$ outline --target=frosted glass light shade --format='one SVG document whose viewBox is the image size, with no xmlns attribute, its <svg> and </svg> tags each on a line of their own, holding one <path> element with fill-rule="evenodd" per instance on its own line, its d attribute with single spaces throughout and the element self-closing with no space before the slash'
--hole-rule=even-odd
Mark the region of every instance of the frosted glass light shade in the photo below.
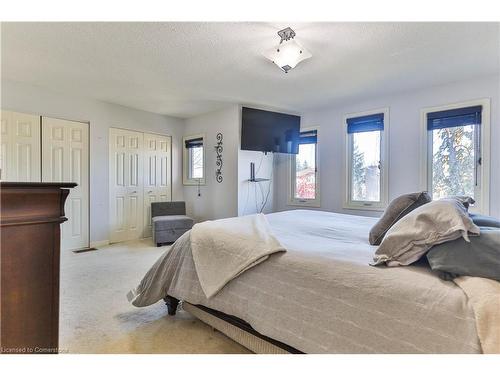
<svg viewBox="0 0 500 375">
<path fill-rule="evenodd" d="M 285 41 L 285 40 L 276 47 L 265 52 L 263 54 L 266 58 L 270 60 L 286 73 L 293 68 L 302 61 L 312 57 L 311 53 L 299 45 L 294 39 L 289 39 L 291 40 Z"/>
</svg>

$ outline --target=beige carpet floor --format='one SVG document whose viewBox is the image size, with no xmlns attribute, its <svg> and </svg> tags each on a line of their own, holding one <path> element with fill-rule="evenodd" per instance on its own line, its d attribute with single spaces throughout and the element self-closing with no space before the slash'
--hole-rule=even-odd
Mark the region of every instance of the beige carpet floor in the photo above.
<svg viewBox="0 0 500 375">
<path fill-rule="evenodd" d="M 248 353 L 248 350 L 184 311 L 179 311 L 175 317 L 168 316 L 166 307 L 162 301 L 146 308 L 136 308 L 127 301 L 126 294 L 131 288 L 135 287 L 148 269 L 167 247 L 158 248 L 154 246 L 150 239 L 106 246 L 98 250 L 76 254 L 70 251 L 63 251 L 61 259 L 60 352 L 75 353 L 240 353 Z"/>
</svg>

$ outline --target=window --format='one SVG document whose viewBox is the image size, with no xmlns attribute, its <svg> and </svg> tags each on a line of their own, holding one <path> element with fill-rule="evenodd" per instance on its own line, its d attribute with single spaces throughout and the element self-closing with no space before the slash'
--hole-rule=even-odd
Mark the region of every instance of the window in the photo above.
<svg viewBox="0 0 500 375">
<path fill-rule="evenodd" d="M 199 179 L 203 178 L 203 144 L 199 145 L 188 147 L 189 168 L 188 177 L 190 179 Z"/>
<path fill-rule="evenodd" d="M 385 136 L 388 125 L 388 109 L 349 115 L 345 117 L 346 135 L 346 191 L 345 208 L 382 210 L 387 205 L 387 176 L 385 163 L 386 157 L 386 145 Z"/>
<path fill-rule="evenodd" d="M 298 150 L 298 154 L 294 155 L 290 155 L 290 175 L 291 184 L 289 204 L 319 207 L 319 185 L 318 162 L 318 130 L 310 128 L 303 131 L 300 134 Z"/>
<path fill-rule="evenodd" d="M 483 117 L 484 106 L 480 102 L 476 105 L 462 106 L 453 106 L 424 111 L 425 131 L 427 139 L 426 156 L 426 182 L 425 187 L 436 200 L 447 196 L 458 195 L 472 196 L 476 201 L 475 212 L 488 212 L 485 204 L 487 184 L 487 170 L 484 166 L 486 160 L 484 146 L 485 129 Z"/>
<path fill-rule="evenodd" d="M 184 137 L 184 147 L 183 158 L 184 162 L 183 181 L 184 185 L 201 185 L 205 184 L 204 161 L 204 137 L 201 135 Z"/>
</svg>

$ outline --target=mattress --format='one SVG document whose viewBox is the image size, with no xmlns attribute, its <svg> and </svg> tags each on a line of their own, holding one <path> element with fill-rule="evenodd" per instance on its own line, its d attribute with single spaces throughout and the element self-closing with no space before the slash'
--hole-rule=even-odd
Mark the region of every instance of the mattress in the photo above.
<svg viewBox="0 0 500 375">
<path fill-rule="evenodd" d="M 368 244 L 368 232 L 377 219 L 310 210 L 294 210 L 266 215 L 273 233 L 284 246 L 288 252 L 275 254 L 230 282 L 214 297 L 207 299 L 200 287 L 190 250 L 189 232 L 184 235 L 152 267 L 133 294 L 133 305 L 144 306 L 156 302 L 167 294 L 195 305 L 201 305 L 239 318 L 250 324 L 259 333 L 307 353 L 480 353 L 481 349 L 476 330 L 473 311 L 463 291 L 452 282 L 439 279 L 424 264 L 406 267 L 369 267 L 375 248 Z"/>
</svg>

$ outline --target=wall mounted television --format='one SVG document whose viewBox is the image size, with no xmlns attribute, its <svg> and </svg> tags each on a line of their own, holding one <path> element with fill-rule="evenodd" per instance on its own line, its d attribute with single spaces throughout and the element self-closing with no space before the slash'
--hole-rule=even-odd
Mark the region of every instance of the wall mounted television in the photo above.
<svg viewBox="0 0 500 375">
<path fill-rule="evenodd" d="M 298 145 L 300 133 L 300 116 L 286 114 L 262 110 L 252 108 L 242 107 L 241 150 L 247 150 L 279 153 L 298 154 Z"/>
</svg>

